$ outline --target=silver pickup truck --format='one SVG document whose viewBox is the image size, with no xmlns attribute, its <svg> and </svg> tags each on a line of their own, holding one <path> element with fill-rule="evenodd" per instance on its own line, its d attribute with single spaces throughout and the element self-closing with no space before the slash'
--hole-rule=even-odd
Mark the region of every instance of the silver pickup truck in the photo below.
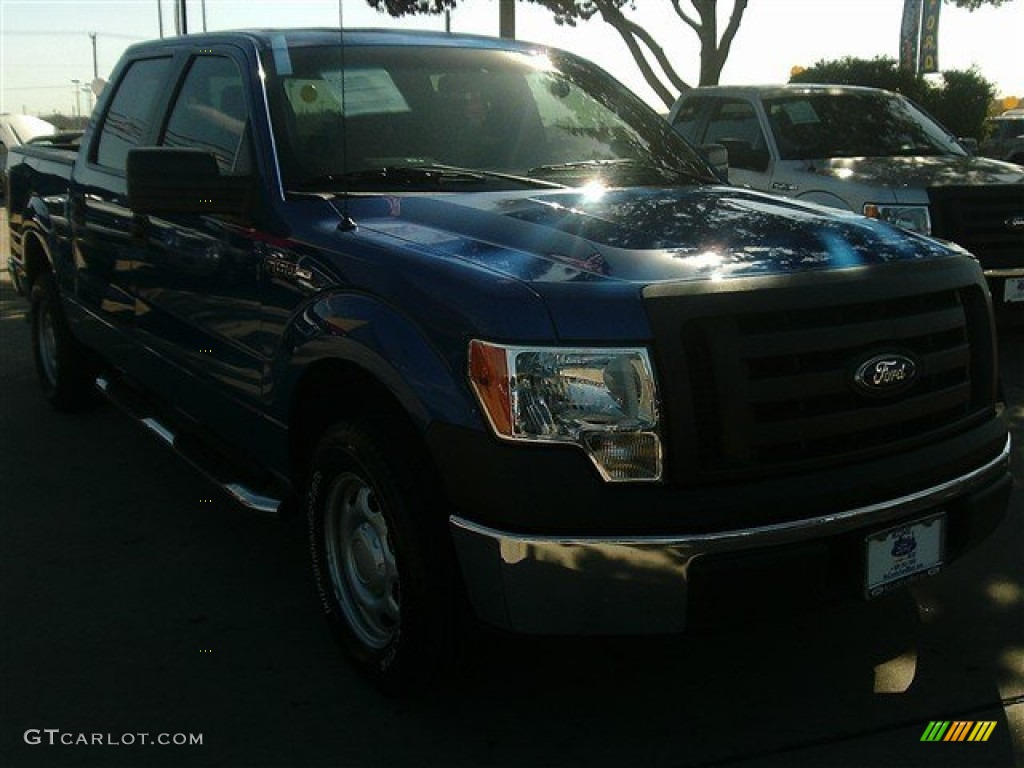
<svg viewBox="0 0 1024 768">
<path fill-rule="evenodd" d="M 877 89 L 829 85 L 791 85 L 787 86 L 723 86 L 695 88 L 681 95 L 668 116 L 675 130 L 697 146 L 720 145 L 728 150 L 729 179 L 735 184 L 860 213 L 959 244 L 980 260 L 988 279 L 999 321 L 1024 322 L 1024 167 L 972 155 L 953 135 L 903 96 Z"/>
<path fill-rule="evenodd" d="M 984 156 L 1002 160 L 1019 165 L 1024 166 L 1024 109 L 1011 109 L 997 116 L 986 119 L 986 127 L 988 134 L 980 144 L 979 153 Z"/>
</svg>

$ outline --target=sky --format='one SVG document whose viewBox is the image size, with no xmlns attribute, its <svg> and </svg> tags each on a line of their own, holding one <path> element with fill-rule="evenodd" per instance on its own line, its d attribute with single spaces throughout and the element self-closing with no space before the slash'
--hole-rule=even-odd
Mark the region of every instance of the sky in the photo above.
<svg viewBox="0 0 1024 768">
<path fill-rule="evenodd" d="M 101 78 L 107 77 L 125 47 L 137 41 L 158 37 L 161 6 L 165 36 L 174 34 L 172 0 L 0 0 L 0 112 L 25 112 L 32 114 L 87 112 L 92 102 L 86 86 L 93 80 L 93 54 L 90 33 L 96 33 L 96 69 Z M 793 66 L 849 55 L 867 59 L 879 55 L 897 56 L 903 0 L 751 0 L 720 81 L 725 84 L 786 82 Z M 964 69 L 974 66 L 997 87 L 997 96 L 1024 96 L 1024 74 L 1019 47 L 1024 43 L 1024 0 L 1013 0 L 1004 6 L 969 12 L 944 4 L 940 21 L 939 60 L 940 69 Z M 622 41 L 610 26 L 596 19 L 573 28 L 556 26 L 549 11 L 524 1 L 517 9 L 518 38 L 563 48 L 595 61 L 660 110 L 664 109 L 643 80 Z M 252 27 L 338 26 L 339 0 L 205 0 L 206 25 L 209 30 Z M 655 34 L 685 80 L 696 83 L 699 66 L 699 46 L 695 34 L 675 17 L 668 0 L 637 0 L 630 16 Z M 363 0 L 341 0 L 344 25 L 444 29 L 443 17 L 394 19 L 371 10 Z M 463 0 L 452 16 L 452 31 L 498 35 L 497 0 Z M 203 3 L 199 0 L 187 0 L 190 32 L 203 29 Z M 722 0 L 721 26 L 733 2 Z"/>
</svg>

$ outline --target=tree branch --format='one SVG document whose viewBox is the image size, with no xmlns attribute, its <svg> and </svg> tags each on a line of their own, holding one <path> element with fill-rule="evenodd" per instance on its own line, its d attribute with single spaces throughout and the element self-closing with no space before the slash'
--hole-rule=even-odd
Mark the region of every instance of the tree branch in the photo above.
<svg viewBox="0 0 1024 768">
<path fill-rule="evenodd" d="M 697 33 L 700 34 L 700 24 L 683 10 L 680 3 L 680 0 L 671 0 L 674 9 L 677 15 Z"/>
<path fill-rule="evenodd" d="M 594 0 L 606 21 L 616 27 L 620 25 L 636 38 L 643 42 L 651 52 L 673 87 L 680 92 L 691 89 L 690 85 L 679 76 L 662 48 L 648 31 L 625 16 L 618 8 L 607 2 L 600 0 Z"/>
<path fill-rule="evenodd" d="M 718 47 L 720 58 L 723 63 L 728 57 L 731 45 L 740 25 L 743 16 L 748 4 L 748 0 L 736 0 L 731 18 L 722 37 Z"/>
<path fill-rule="evenodd" d="M 600 8 L 603 19 L 608 23 L 619 33 L 633 57 L 645 80 L 651 87 L 666 106 L 670 107 L 675 101 L 675 97 L 661 81 L 651 67 L 646 57 L 637 42 L 636 37 L 625 25 L 620 24 L 613 14 L 606 12 L 607 8 L 605 3 L 597 0 L 595 4 Z M 625 19 L 619 14 L 620 19 Z"/>
<path fill-rule="evenodd" d="M 369 6 L 378 11 L 383 11 L 394 17 L 423 14 L 432 15 L 439 15 L 448 10 L 453 10 L 459 0 L 366 0 Z"/>
</svg>

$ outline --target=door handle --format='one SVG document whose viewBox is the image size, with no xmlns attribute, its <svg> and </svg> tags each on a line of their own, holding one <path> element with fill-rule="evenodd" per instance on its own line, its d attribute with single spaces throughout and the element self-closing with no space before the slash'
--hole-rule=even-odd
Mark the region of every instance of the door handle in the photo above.
<svg viewBox="0 0 1024 768">
<path fill-rule="evenodd" d="M 140 240 L 144 241 L 148 240 L 150 229 L 150 224 L 149 217 L 141 214 L 133 215 L 129 231 L 132 239 Z"/>
</svg>

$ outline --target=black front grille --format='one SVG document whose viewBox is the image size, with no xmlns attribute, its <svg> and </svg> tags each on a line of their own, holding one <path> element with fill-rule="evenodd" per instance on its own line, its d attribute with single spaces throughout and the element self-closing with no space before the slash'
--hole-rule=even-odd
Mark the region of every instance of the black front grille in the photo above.
<svg viewBox="0 0 1024 768">
<path fill-rule="evenodd" d="M 932 205 L 932 233 L 936 236 L 955 242 L 968 250 L 979 259 L 985 269 L 996 269 L 1020 267 L 1024 264 L 1024 229 L 1010 225 L 1015 218 L 1024 216 L 1024 185 L 1002 185 L 941 187 L 929 189 L 929 195 Z"/>
<path fill-rule="evenodd" d="M 843 300 L 844 291 L 810 289 L 794 294 L 799 301 L 772 300 L 768 293 L 704 298 L 698 312 L 673 313 L 664 299 L 651 303 L 658 338 L 674 345 L 677 352 L 659 355 L 668 386 L 674 480 L 713 482 L 780 474 L 865 460 L 905 450 L 967 430 L 991 416 L 994 377 L 987 302 L 980 284 L 907 295 L 911 285 L 892 295 L 857 301 Z M 917 362 L 917 376 L 911 388 L 892 396 L 872 397 L 853 386 L 854 369 L 875 354 L 902 354 Z"/>
</svg>

